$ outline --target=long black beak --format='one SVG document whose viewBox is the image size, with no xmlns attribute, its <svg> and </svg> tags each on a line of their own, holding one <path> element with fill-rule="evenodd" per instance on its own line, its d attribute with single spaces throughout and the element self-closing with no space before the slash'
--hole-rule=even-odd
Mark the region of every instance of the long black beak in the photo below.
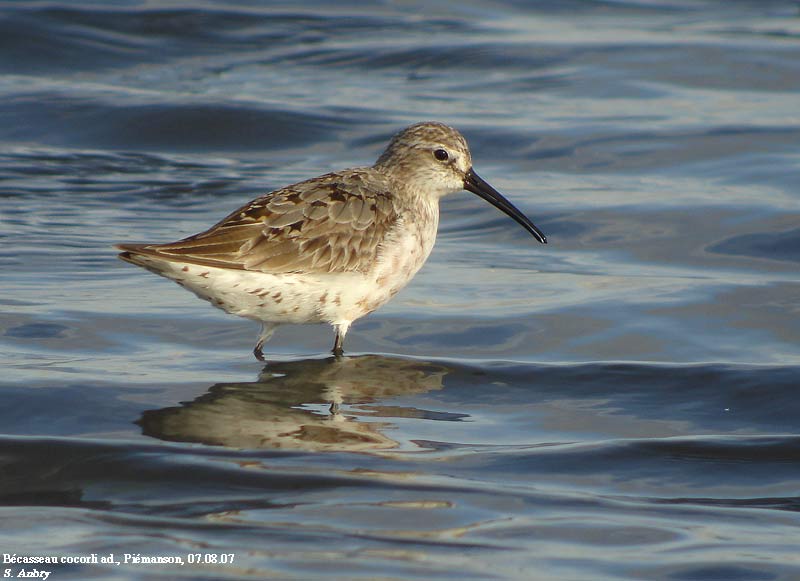
<svg viewBox="0 0 800 581">
<path fill-rule="evenodd" d="M 537 239 L 541 243 L 546 244 L 547 240 L 544 234 L 518 209 L 514 205 L 498 192 L 489 184 L 481 178 L 471 169 L 465 175 L 464 189 L 473 193 L 479 196 L 508 215 L 521 225 Z"/>
</svg>

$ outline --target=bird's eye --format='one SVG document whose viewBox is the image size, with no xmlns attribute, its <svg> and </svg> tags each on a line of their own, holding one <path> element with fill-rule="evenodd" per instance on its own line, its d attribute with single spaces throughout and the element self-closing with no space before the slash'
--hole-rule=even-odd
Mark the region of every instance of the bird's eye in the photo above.
<svg viewBox="0 0 800 581">
<path fill-rule="evenodd" d="M 442 149 L 436 149 L 433 153 L 435 158 L 438 160 L 443 162 L 448 160 L 449 156 L 446 150 Z"/>
</svg>

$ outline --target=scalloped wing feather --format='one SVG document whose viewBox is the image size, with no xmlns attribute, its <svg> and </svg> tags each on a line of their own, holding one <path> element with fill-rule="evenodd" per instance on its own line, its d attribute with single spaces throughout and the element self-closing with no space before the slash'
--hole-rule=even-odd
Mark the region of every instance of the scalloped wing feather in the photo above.
<svg viewBox="0 0 800 581">
<path fill-rule="evenodd" d="M 121 250 L 172 260 L 221 267 L 276 273 L 322 273 L 366 271 L 374 264 L 381 244 L 398 219 L 387 185 L 380 175 L 367 169 L 336 172 L 277 190 L 253 201 L 229 215 L 207 231 L 173 243 L 158 245 L 120 245 Z"/>
</svg>

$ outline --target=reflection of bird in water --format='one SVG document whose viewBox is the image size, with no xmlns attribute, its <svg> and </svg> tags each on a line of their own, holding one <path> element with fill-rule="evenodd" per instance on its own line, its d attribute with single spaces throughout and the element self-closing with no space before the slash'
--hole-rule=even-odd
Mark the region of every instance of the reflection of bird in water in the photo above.
<svg viewBox="0 0 800 581">
<path fill-rule="evenodd" d="M 339 405 L 371 403 L 386 398 L 441 389 L 448 369 L 438 364 L 373 355 L 287 362 L 266 366 L 256 382 L 216 384 L 205 394 L 192 401 L 176 407 L 145 411 L 138 422 L 144 434 L 164 440 L 194 442 L 243 448 L 284 448 L 317 451 L 325 450 L 358 451 L 389 449 L 397 446 L 397 442 L 380 432 L 390 424 L 385 420 L 388 415 L 407 417 L 420 417 L 429 412 L 412 408 L 391 408 L 371 407 L 371 413 L 348 412 L 347 417 L 338 411 Z M 334 413 L 327 415 L 306 407 L 316 405 L 329 405 Z M 384 421 L 371 421 L 371 417 L 381 417 Z"/>
</svg>

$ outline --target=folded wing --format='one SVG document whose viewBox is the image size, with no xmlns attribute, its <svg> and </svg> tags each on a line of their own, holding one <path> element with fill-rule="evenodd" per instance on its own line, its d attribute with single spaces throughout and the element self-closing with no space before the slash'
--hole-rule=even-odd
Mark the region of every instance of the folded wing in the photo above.
<svg viewBox="0 0 800 581">
<path fill-rule="evenodd" d="M 236 211 L 205 232 L 168 244 L 128 244 L 118 246 L 121 250 L 135 254 L 145 254 L 163 259 L 212 266 L 275 273 L 323 273 L 365 271 L 374 263 L 381 244 L 397 219 L 391 195 L 367 181 L 371 176 L 357 170 L 329 174 L 278 190 L 257 199 Z"/>
</svg>

